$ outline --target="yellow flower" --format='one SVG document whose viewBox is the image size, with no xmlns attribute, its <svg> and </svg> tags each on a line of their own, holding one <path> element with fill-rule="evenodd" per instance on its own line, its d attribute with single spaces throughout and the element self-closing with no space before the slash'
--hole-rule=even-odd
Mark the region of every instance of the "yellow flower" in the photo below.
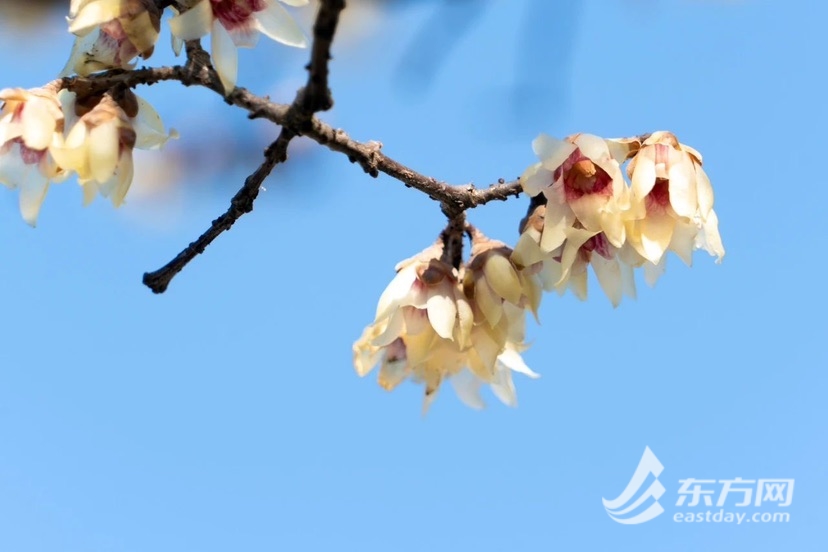
<svg viewBox="0 0 828 552">
<path fill-rule="evenodd" d="M 146 60 L 152 54 L 159 35 L 161 13 L 154 0 L 79 0 L 71 2 L 69 31 L 77 35 L 70 57 L 60 76 L 64 76 L 74 73 L 83 76 L 96 72 L 115 68 L 130 69 L 134 67 L 132 60 L 139 56 Z"/>
<path fill-rule="evenodd" d="M 542 285 L 536 270 L 519 268 L 511 259 L 512 250 L 503 243 L 486 237 L 474 227 L 470 232 L 472 237 L 472 256 L 464 271 L 463 289 L 471 305 L 474 317 L 467 363 L 472 373 L 483 381 L 492 382 L 496 377 L 497 359 L 510 343 L 516 348 L 521 348 L 525 338 L 525 310 L 529 309 L 537 319 L 542 292 Z"/>
<path fill-rule="evenodd" d="M 562 294 L 568 288 L 581 300 L 586 300 L 588 292 L 588 278 L 587 267 L 591 265 L 601 287 L 614 306 L 620 304 L 623 294 L 635 299 L 636 294 L 632 264 L 626 262 L 629 246 L 624 243 L 620 248 L 613 245 L 605 233 L 585 229 L 578 223 L 564 229 L 564 242 L 552 251 L 545 251 L 541 244 L 545 229 L 547 205 L 538 205 L 523 222 L 520 237 L 511 258 L 518 266 L 532 266 L 541 263 L 539 277 L 545 290 L 555 290 Z"/>
<path fill-rule="evenodd" d="M 480 315 L 475 311 L 475 319 L 482 318 L 492 327 L 497 327 L 502 317 L 506 302 L 522 309 L 527 308 L 536 316 L 540 304 L 542 287 L 539 279 L 533 270 L 524 270 L 516 265 L 511 258 L 512 250 L 502 242 L 489 239 L 475 228 L 472 232 L 472 255 L 464 274 L 464 290 L 467 296 L 473 299 Z"/>
<path fill-rule="evenodd" d="M 647 138 L 632 159 L 627 169 L 631 180 L 632 202 L 632 220 L 627 222 L 628 240 L 640 255 L 654 265 L 662 265 L 666 250 L 672 250 L 689 266 L 692 262 L 692 250 L 703 247 L 720 262 L 725 253 L 718 230 L 718 219 L 713 207 L 714 198 L 712 186 L 702 166 L 702 157 L 696 150 L 680 143 L 672 133 L 659 131 Z"/>
<path fill-rule="evenodd" d="M 567 237 L 567 231 L 578 223 L 587 231 L 603 232 L 614 247 L 621 247 L 625 239 L 624 213 L 629 207 L 628 190 L 619 167 L 624 158 L 603 139 L 589 134 L 577 134 L 562 141 L 541 133 L 533 142 L 533 150 L 542 162 L 530 166 L 521 177 L 521 184 L 527 194 L 534 197 L 542 193 L 547 201 L 546 220 L 540 242 L 541 248 L 547 252 L 554 250 L 561 246 Z"/>
<path fill-rule="evenodd" d="M 0 109 L 0 182 L 8 187 L 20 189 L 19 198 L 20 211 L 25 221 L 34 227 L 50 183 L 65 178 L 65 173 L 57 165 L 52 155 L 53 148 L 61 143 L 64 126 L 64 117 L 56 94 L 51 88 L 27 89 L 5 89 L 0 91 L 0 99 L 3 103 Z"/>
<path fill-rule="evenodd" d="M 358 375 L 365 376 L 379 363 L 379 384 L 390 391 L 407 378 L 425 384 L 424 413 L 434 400 L 442 382 L 451 379 L 459 397 L 470 406 L 480 408 L 479 387 L 486 383 L 491 385 L 495 394 L 508 404 L 514 405 L 516 400 L 510 372 L 514 370 L 536 377 L 525 365 L 517 352 L 523 348 L 524 308 L 508 302 L 502 306 L 500 319 L 494 329 L 486 320 L 474 321 L 473 302 L 466 297 L 461 284 L 463 269 L 456 269 L 441 260 L 444 246 L 440 242 L 398 265 L 396 276 L 380 298 L 374 323 L 368 326 L 354 346 L 354 364 Z"/>
<path fill-rule="evenodd" d="M 441 338 L 457 342 L 460 347 L 466 347 L 471 329 L 472 317 L 471 308 L 458 283 L 458 271 L 442 260 L 443 244 L 439 242 L 417 255 L 401 262 L 396 267 L 397 274 L 380 297 L 375 318 L 375 323 L 388 319 L 388 327 L 384 335 L 377 339 L 388 343 L 403 332 L 418 333 L 427 325 Z"/>
<path fill-rule="evenodd" d="M 255 46 L 261 33 L 274 40 L 290 46 L 303 47 L 307 46 L 307 39 L 288 12 L 275 0 L 189 0 L 190 8 L 175 16 L 170 22 L 176 53 L 180 51 L 181 41 L 198 39 L 210 33 L 213 63 L 227 94 L 234 90 L 238 69 L 238 47 L 251 48 Z M 283 3 L 293 6 L 302 6 L 307 4 L 309 0 L 279 0 Z"/>
<path fill-rule="evenodd" d="M 61 95 L 68 121 L 73 121 L 62 147 L 52 149 L 54 156 L 60 166 L 78 173 L 79 181 L 84 190 L 84 204 L 90 203 L 98 193 L 111 199 L 114 206 L 120 206 L 131 184 L 134 170 L 132 148 L 155 149 L 160 147 L 171 137 L 176 137 L 175 130 L 166 135 L 160 117 L 150 104 L 129 91 L 119 104 L 107 93 L 90 110 L 78 104 L 73 93 L 64 90 Z"/>
</svg>

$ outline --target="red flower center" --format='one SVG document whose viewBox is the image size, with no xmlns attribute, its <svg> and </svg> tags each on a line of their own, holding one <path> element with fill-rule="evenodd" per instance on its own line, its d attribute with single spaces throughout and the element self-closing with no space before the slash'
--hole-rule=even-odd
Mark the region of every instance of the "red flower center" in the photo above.
<svg viewBox="0 0 828 552">
<path fill-rule="evenodd" d="M 655 184 L 650 192 L 645 199 L 645 205 L 648 213 L 652 213 L 663 214 L 666 210 L 670 203 L 669 184 L 669 180 L 657 178 Z"/>
<path fill-rule="evenodd" d="M 264 0 L 210 0 L 214 16 L 219 19 L 222 25 L 228 30 L 246 25 L 254 12 L 263 11 L 266 7 Z"/>
<path fill-rule="evenodd" d="M 556 181 L 562 174 L 566 201 L 576 200 L 588 194 L 612 195 L 612 179 L 607 172 L 581 153 L 580 149 L 576 149 L 556 171 L 553 175 Z"/>
<path fill-rule="evenodd" d="M 611 246 L 605 234 L 602 232 L 590 238 L 583 244 L 579 250 L 579 254 L 585 262 L 589 262 L 592 253 L 594 252 L 609 260 L 613 258 L 614 254 Z"/>
<path fill-rule="evenodd" d="M 20 156 L 24 163 L 28 165 L 34 165 L 40 163 L 46 152 L 46 150 L 38 150 L 27 147 L 21 138 L 17 138 L 11 142 L 19 145 Z"/>
</svg>

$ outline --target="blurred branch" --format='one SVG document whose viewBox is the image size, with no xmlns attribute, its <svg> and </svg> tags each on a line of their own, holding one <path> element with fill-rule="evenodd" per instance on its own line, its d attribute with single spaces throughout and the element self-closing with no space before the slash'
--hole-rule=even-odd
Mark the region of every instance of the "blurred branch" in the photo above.
<svg viewBox="0 0 828 552">
<path fill-rule="evenodd" d="M 296 136 L 305 136 L 330 149 L 347 155 L 351 163 L 358 163 L 364 171 L 374 177 L 382 172 L 423 193 L 439 203 L 449 219 L 455 218 L 467 210 L 495 200 L 503 200 L 521 193 L 519 181 L 506 182 L 502 179 L 485 189 L 478 189 L 472 185 L 452 186 L 417 172 L 382 153 L 379 142 L 360 143 L 352 139 L 342 129 L 335 129 L 315 117 L 315 113 L 329 109 L 334 103 L 328 84 L 328 64 L 331 57 L 330 51 L 341 11 L 345 8 L 345 0 L 322 0 L 315 24 L 308 81 L 290 105 L 277 103 L 238 87 L 224 97 L 226 102 L 246 110 L 251 118 L 264 118 L 283 127 L 279 137 L 267 150 L 265 162 L 251 175 L 233 199 L 227 212 L 216 220 L 206 232 L 163 268 L 144 275 L 144 283 L 157 293 L 162 293 L 175 275 L 210 243 L 244 214 L 251 211 L 260 186 L 275 165 L 286 160 L 288 143 Z M 130 71 L 110 71 L 87 77 L 71 77 L 62 79 L 61 86 L 75 92 L 80 97 L 101 93 L 113 88 L 155 84 L 164 81 L 178 81 L 187 86 L 202 86 L 224 96 L 224 90 L 217 74 L 210 64 L 209 56 L 201 47 L 198 41 L 189 41 L 187 45 L 187 63 L 182 66 L 137 69 Z"/>
</svg>

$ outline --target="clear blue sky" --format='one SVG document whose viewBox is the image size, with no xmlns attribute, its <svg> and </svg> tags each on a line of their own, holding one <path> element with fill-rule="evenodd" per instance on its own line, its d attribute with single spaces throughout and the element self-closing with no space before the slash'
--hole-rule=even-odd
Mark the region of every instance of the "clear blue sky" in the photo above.
<svg viewBox="0 0 828 552">
<path fill-rule="evenodd" d="M 420 416 L 421 388 L 410 383 L 389 394 L 352 371 L 351 344 L 368 322 L 395 263 L 430 244 L 444 223 L 436 205 L 385 176 L 372 181 L 342 156 L 297 143 L 291 162 L 269 179 L 255 209 L 186 269 L 163 296 L 154 296 L 139 283 L 142 272 L 162 265 L 205 228 L 257 162 L 258 152 L 217 173 L 204 170 L 210 156 L 196 157 L 179 181 L 183 194 L 142 201 L 135 181 L 132 201 L 116 212 L 103 200 L 84 210 L 74 182 L 52 188 L 35 231 L 20 220 L 14 193 L 0 189 L 0 281 L 4 311 L 0 330 L 0 552 L 205 552 L 237 550 L 479 551 L 820 551 L 826 549 L 828 332 L 824 248 L 828 179 L 822 167 L 828 111 L 825 106 L 828 5 L 822 2 L 600 0 L 550 7 L 546 0 L 491 1 L 462 38 L 425 48 L 422 25 L 435 21 L 433 1 L 394 11 L 332 63 L 336 110 L 325 117 L 361 140 L 380 140 L 388 154 L 428 175 L 459 184 L 517 177 L 534 160 L 530 142 L 539 131 L 559 136 L 581 131 L 616 137 L 667 128 L 704 154 L 728 255 L 720 267 L 700 251 L 691 270 L 673 258 L 655 290 L 639 282 L 639 298 L 613 309 L 594 284 L 590 301 L 546 295 L 526 360 L 543 378 L 516 378 L 520 406 L 511 410 L 489 395 L 485 412 L 468 411 L 446 387 L 426 418 Z M 679 478 L 795 478 L 796 485 L 788 524 L 674 523 Z M 276 133 L 257 123 L 255 133 L 216 95 L 166 84 L 141 91 L 183 135 L 173 147 L 206 142 L 203 128 L 225 128 L 259 152 Z M 56 13 L 53 32 L 0 32 L 0 86 L 38 86 L 61 70 L 70 44 Z M 600 501 L 619 496 L 647 445 L 662 461 L 665 515 L 637 527 L 614 523 Z M 263 41 L 259 51 L 242 51 L 239 82 L 260 93 L 296 89 L 306 56 Z M 513 242 L 526 198 L 473 211 L 470 220 L 490 236 Z M 425 85 L 417 72 L 442 57 Z M 170 62 L 164 36 L 157 62 Z"/>
</svg>

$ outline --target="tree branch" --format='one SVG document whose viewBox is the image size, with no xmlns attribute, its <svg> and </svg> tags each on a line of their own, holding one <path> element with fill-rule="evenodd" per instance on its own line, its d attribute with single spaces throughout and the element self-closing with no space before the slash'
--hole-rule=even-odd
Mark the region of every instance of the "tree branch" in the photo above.
<svg viewBox="0 0 828 552">
<path fill-rule="evenodd" d="M 314 36 L 311 54 L 311 60 L 307 68 L 309 72 L 308 82 L 305 88 L 300 92 L 296 103 L 301 112 L 310 118 L 316 112 L 329 110 L 333 105 L 333 98 L 329 88 L 328 79 L 329 72 L 328 65 L 331 58 L 331 48 L 341 12 L 345 7 L 345 0 L 322 0 L 313 28 Z"/>
<path fill-rule="evenodd" d="M 171 280 L 191 261 L 198 255 L 223 232 L 230 229 L 235 222 L 245 214 L 252 211 L 254 202 L 258 195 L 263 182 L 278 163 L 283 162 L 287 159 L 287 148 L 292 137 L 291 132 L 283 129 L 278 138 L 265 150 L 265 160 L 256 171 L 246 178 L 243 186 L 234 196 L 227 211 L 212 222 L 211 226 L 197 239 L 191 243 L 171 261 L 158 270 L 143 274 L 143 283 L 155 293 L 163 293 L 167 288 Z"/>
<path fill-rule="evenodd" d="M 302 124 L 295 115 L 290 116 L 290 105 L 280 104 L 255 95 L 243 88 L 237 88 L 225 98 L 226 102 L 246 110 L 251 118 L 264 118 L 309 138 L 330 149 L 347 155 L 351 161 L 360 165 L 365 172 L 375 177 L 382 172 L 410 187 L 422 192 L 435 201 L 452 205 L 461 210 L 470 209 L 495 200 L 505 200 L 512 196 L 520 196 L 521 188 L 517 180 L 507 182 L 502 179 L 486 188 L 477 188 L 471 185 L 452 186 L 417 172 L 382 153 L 380 144 L 376 142 L 361 143 L 352 139 L 343 130 L 334 128 L 315 117 L 311 117 L 308 123 Z M 164 81 L 178 81 L 187 86 L 204 86 L 223 96 L 223 90 L 217 76 L 211 68 L 196 63 L 183 66 L 138 69 L 131 71 L 112 71 L 84 78 L 74 77 L 62 79 L 62 86 L 74 91 L 80 96 L 102 92 L 114 86 L 127 86 L 150 85 Z"/>
<path fill-rule="evenodd" d="M 299 91 L 293 103 L 288 107 L 279 137 L 265 152 L 265 160 L 259 168 L 245 180 L 244 184 L 234 197 L 228 210 L 211 224 L 210 228 L 162 268 L 143 275 L 143 282 L 155 293 L 163 293 L 173 278 L 223 232 L 230 229 L 239 218 L 252 210 L 262 184 L 277 164 L 286 160 L 289 143 L 297 134 L 297 129 L 308 125 L 317 111 L 329 109 L 334 104 L 328 85 L 328 63 L 331 57 L 330 50 L 338 22 L 339 14 L 345 6 L 344 0 L 323 0 L 314 25 L 314 38 L 307 86 Z M 187 63 L 183 69 L 189 79 L 205 84 L 215 91 L 220 91 L 215 72 L 209 64 L 209 57 L 201 47 L 199 41 L 189 41 L 186 45 Z"/>
<path fill-rule="evenodd" d="M 328 81 L 331 50 L 341 11 L 345 8 L 345 0 L 322 0 L 314 25 L 314 33 L 307 85 L 299 90 L 295 99 L 290 105 L 276 103 L 238 87 L 224 97 L 227 103 L 248 110 L 250 118 L 265 118 L 282 127 L 279 137 L 265 152 L 265 162 L 245 180 L 244 184 L 232 199 L 229 209 L 214 221 L 205 232 L 162 268 L 144 274 L 143 281 L 154 293 L 163 293 L 173 278 L 223 232 L 231 227 L 241 216 L 251 211 L 262 183 L 277 164 L 286 160 L 288 144 L 296 135 L 306 136 L 334 151 L 347 155 L 350 161 L 359 164 L 365 172 L 376 178 L 381 171 L 438 201 L 449 220 L 461 228 L 465 210 L 496 200 L 503 200 L 521 193 L 519 181 L 506 182 L 502 179 L 485 189 L 478 189 L 471 185 L 452 186 L 421 174 L 383 154 L 379 142 L 360 143 L 352 139 L 342 129 L 335 129 L 315 117 L 316 112 L 330 109 L 334 104 Z M 201 47 L 199 41 L 188 41 L 186 45 L 187 61 L 184 66 L 145 68 L 129 71 L 114 70 L 85 78 L 79 77 L 65 78 L 58 82 L 60 86 L 72 90 L 80 97 L 101 93 L 114 88 L 153 84 L 174 79 L 187 86 L 196 85 L 206 87 L 223 96 L 225 91 L 217 74 L 210 63 L 210 57 Z M 462 249 L 451 247 L 454 257 Z"/>
</svg>

